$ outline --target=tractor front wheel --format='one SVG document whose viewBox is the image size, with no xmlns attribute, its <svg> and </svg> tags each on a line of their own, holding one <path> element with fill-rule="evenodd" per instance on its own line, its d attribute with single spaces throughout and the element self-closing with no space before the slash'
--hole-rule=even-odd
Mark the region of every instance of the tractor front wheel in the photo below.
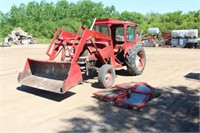
<svg viewBox="0 0 200 133">
<path fill-rule="evenodd" d="M 114 70 L 113 66 L 107 64 L 103 65 L 99 70 L 98 75 L 98 81 L 101 86 L 101 87 L 106 88 L 112 87 L 113 83 L 114 85 L 115 79 L 115 68 Z"/>
<path fill-rule="evenodd" d="M 146 63 L 146 57 L 145 52 L 142 46 L 140 45 L 136 45 L 132 47 L 131 47 L 127 53 L 125 59 L 127 68 L 127 72 L 128 71 L 130 75 L 134 76 L 142 74 L 143 71 L 145 67 Z"/>
</svg>

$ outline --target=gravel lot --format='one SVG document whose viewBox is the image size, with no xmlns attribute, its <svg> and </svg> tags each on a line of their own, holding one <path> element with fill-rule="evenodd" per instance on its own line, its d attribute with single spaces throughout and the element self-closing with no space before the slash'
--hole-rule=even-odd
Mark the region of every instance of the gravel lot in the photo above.
<svg viewBox="0 0 200 133">
<path fill-rule="evenodd" d="M 118 84 L 133 81 L 139 81 L 146 82 L 152 86 L 158 91 L 161 92 L 161 96 L 152 100 L 141 110 L 129 110 L 123 107 L 114 105 L 114 106 L 109 105 L 92 97 L 92 93 L 98 91 L 97 83 L 97 78 L 89 79 L 78 85 L 65 94 L 64 95 L 60 95 L 32 88 L 22 86 L 17 83 L 17 79 L 18 73 L 22 71 L 27 57 L 38 59 L 47 59 L 46 52 L 48 45 L 29 45 L 25 46 L 15 46 L 8 48 L 0 48 L 0 55 L 1 67 L 0 71 L 1 101 L 0 105 L 1 119 L 1 126 L 0 128 L 2 133 L 13 132 L 22 132 L 26 133 L 31 132 L 63 133 L 67 131 L 70 132 L 128 132 L 132 133 L 141 132 L 199 132 L 199 121 L 200 72 L 200 49 L 166 48 L 145 48 L 147 59 L 147 64 L 143 74 L 139 76 L 128 76 L 125 70 L 126 68 L 117 71 L 118 75 L 115 83 Z"/>
</svg>

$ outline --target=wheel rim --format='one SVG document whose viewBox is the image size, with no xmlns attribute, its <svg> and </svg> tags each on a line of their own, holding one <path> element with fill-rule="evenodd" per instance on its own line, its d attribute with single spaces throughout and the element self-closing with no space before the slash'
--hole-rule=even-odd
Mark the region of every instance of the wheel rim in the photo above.
<svg viewBox="0 0 200 133">
<path fill-rule="evenodd" d="M 135 62 L 138 69 L 141 70 L 144 68 L 144 64 L 145 60 L 144 57 L 144 53 L 141 51 L 139 51 L 135 59 Z"/>
<path fill-rule="evenodd" d="M 106 83 L 111 83 L 113 79 L 113 76 L 112 71 L 108 71 L 105 76 L 105 79 Z"/>
</svg>

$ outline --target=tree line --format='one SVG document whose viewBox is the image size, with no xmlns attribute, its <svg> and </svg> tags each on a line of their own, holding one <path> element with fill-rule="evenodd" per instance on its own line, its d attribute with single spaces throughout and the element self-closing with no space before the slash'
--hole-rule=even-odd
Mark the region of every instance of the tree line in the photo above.
<svg viewBox="0 0 200 133">
<path fill-rule="evenodd" d="M 136 22 L 138 25 L 138 33 L 143 29 L 145 33 L 149 27 L 158 27 L 162 31 L 169 31 L 175 29 L 198 29 L 200 32 L 200 10 L 196 11 L 192 11 L 187 13 L 183 13 L 182 11 L 178 11 L 162 14 L 151 12 L 144 15 L 140 13 L 136 12 L 122 11 L 124 12 L 119 13 L 114 6 L 104 6 L 102 2 L 96 3 L 89 0 L 80 1 L 76 3 L 70 3 L 66 0 L 60 0 L 55 3 L 51 2 L 49 3 L 43 0 L 41 2 L 37 2 L 33 1 L 25 5 L 23 3 L 18 6 L 13 5 L 8 13 L 4 13 L 0 10 L 0 26 L 1 28 L 0 33 L 0 37 L 4 37 L 8 35 L 15 27 L 21 27 L 25 31 L 34 36 L 40 38 L 40 37 L 51 38 L 58 27 L 60 27 L 68 31 L 76 33 L 79 27 L 82 25 L 87 28 L 90 27 L 94 18 L 110 18 L 123 20 L 128 21 Z"/>
</svg>

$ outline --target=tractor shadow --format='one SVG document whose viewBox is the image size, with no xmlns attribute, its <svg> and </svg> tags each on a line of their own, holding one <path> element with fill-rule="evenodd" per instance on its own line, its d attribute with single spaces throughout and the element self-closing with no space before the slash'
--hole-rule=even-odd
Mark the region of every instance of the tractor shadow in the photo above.
<svg viewBox="0 0 200 133">
<path fill-rule="evenodd" d="M 49 92 L 47 91 L 34 88 L 22 85 L 22 86 L 17 87 L 16 89 L 20 91 L 28 93 L 34 95 L 44 98 L 54 101 L 59 102 L 63 101 L 63 100 L 68 98 L 75 94 L 76 94 L 76 93 L 68 91 L 67 92 L 63 94 L 59 94 L 51 92 Z"/>
<path fill-rule="evenodd" d="M 91 84 L 91 88 L 92 87 L 96 89 L 104 89 L 99 85 L 98 80 L 98 73 L 96 72 L 94 72 L 88 75 L 83 75 L 83 82 L 86 83 Z"/>
<path fill-rule="evenodd" d="M 196 80 L 200 80 L 200 73 L 188 73 L 188 74 L 184 76 L 185 78 L 190 79 Z"/>
<path fill-rule="evenodd" d="M 116 77 L 117 75 L 122 76 L 131 76 L 128 72 L 127 70 L 123 69 L 118 69 L 120 70 L 116 70 Z"/>
<path fill-rule="evenodd" d="M 97 105 L 87 105 L 77 109 L 82 110 L 83 114 L 70 118 L 62 118 L 61 121 L 66 125 L 57 133 L 74 132 L 199 132 L 199 89 L 193 90 L 188 87 L 184 86 L 170 86 L 165 88 L 155 88 L 156 91 L 161 93 L 161 96 L 152 100 L 148 102 L 146 106 L 140 110 L 121 108 L 117 106 L 111 106 L 106 103 L 107 102 L 96 100 Z M 91 116 L 92 113 L 95 116 Z M 97 116 L 100 119 L 96 119 Z M 171 92 L 174 90 L 175 92 Z"/>
<path fill-rule="evenodd" d="M 96 72 L 92 72 L 91 74 L 87 75 L 83 75 L 83 81 L 84 83 L 88 83 L 92 85 L 90 86 L 96 89 L 105 89 L 99 85 L 98 80 L 98 73 Z M 124 77 L 128 76 L 132 76 L 128 73 L 128 71 L 124 69 L 118 69 L 120 70 L 115 70 L 116 74 L 116 79 L 118 75 L 119 76 L 126 76 Z"/>
</svg>

